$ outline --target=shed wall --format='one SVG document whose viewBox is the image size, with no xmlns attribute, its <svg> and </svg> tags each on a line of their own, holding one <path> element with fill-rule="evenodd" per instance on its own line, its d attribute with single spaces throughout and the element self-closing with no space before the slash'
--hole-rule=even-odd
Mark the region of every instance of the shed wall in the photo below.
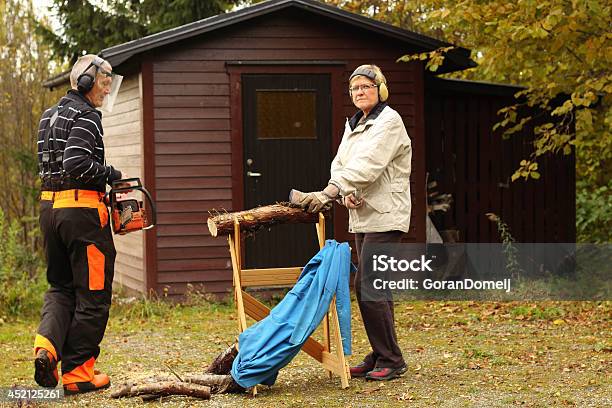
<svg viewBox="0 0 612 408">
<path fill-rule="evenodd" d="M 521 160 L 527 158 L 533 150 L 533 126 L 529 125 L 523 130 L 504 140 L 500 130 L 492 131 L 493 126 L 502 119 L 496 114 L 500 108 L 517 103 L 512 94 L 519 89 L 512 90 L 508 87 L 454 82 L 437 79 L 427 81 L 426 105 L 427 169 L 430 173 L 430 179 L 438 182 L 437 191 L 452 194 L 454 200 L 449 212 L 433 216 L 434 221 L 440 229 L 458 229 L 460 242 L 499 242 L 499 234 L 495 224 L 486 217 L 487 212 L 497 214 L 510 228 L 510 232 L 518 242 L 575 242 L 575 156 L 550 155 L 538 160 L 541 179 L 511 181 L 511 176 L 518 167 Z M 542 122 L 549 119 L 541 118 Z"/>
<path fill-rule="evenodd" d="M 112 113 L 103 114 L 104 139 L 107 162 L 122 171 L 124 177 L 142 177 L 142 170 L 143 164 L 142 153 L 142 89 L 139 73 L 124 78 Z M 115 283 L 140 292 L 145 291 L 143 274 L 144 268 L 143 233 L 139 231 L 122 236 L 114 235 L 117 254 L 115 265 Z"/>
<path fill-rule="evenodd" d="M 395 41 L 384 41 L 370 32 L 290 10 L 278 13 L 215 32 L 198 39 L 174 46 L 149 57 L 153 65 L 153 90 L 156 192 L 158 210 L 157 247 L 158 291 L 166 287 L 171 295 L 185 292 L 187 283 L 202 284 L 206 292 L 223 293 L 231 286 L 231 269 L 226 239 L 210 237 L 205 222 L 211 209 L 242 210 L 242 203 L 235 199 L 232 182 L 232 155 L 242 155 L 241 151 L 232 150 L 230 99 L 230 77 L 225 61 L 289 61 L 328 61 L 344 61 L 345 65 L 344 86 L 353 69 L 360 64 L 375 63 L 380 66 L 388 79 L 391 96 L 389 102 L 402 116 L 413 142 L 413 162 L 412 187 L 413 200 L 412 227 L 408 237 L 415 242 L 424 238 L 424 177 L 424 135 L 422 67 L 419 63 L 407 64 L 394 62 L 402 55 L 414 51 Z M 333 118 L 334 154 L 341 138 L 345 117 L 351 117 L 356 110 L 345 92 L 339 101 L 334 99 L 333 106 L 341 105 L 342 118 Z M 338 228 L 335 233 L 338 240 L 348 240 L 345 221 L 343 230 Z M 339 212 L 337 216 L 346 218 L 346 212 Z"/>
</svg>

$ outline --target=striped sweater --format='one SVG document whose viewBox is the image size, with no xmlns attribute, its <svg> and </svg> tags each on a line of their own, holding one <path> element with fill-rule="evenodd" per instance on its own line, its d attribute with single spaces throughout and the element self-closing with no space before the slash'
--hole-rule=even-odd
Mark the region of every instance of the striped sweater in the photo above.
<svg viewBox="0 0 612 408">
<path fill-rule="evenodd" d="M 72 189 L 92 190 L 104 192 L 108 183 L 121 178 L 121 172 L 106 164 L 105 159 L 101 118 L 101 113 L 92 106 L 81 94 L 74 90 L 70 90 L 57 104 L 44 112 L 40 121 L 38 133 L 38 150 L 39 174 L 42 180 L 42 191 L 58 191 Z M 52 121 L 53 133 L 49 133 L 49 141 L 48 150 L 52 151 L 51 157 L 63 159 L 55 162 L 43 163 L 44 138 Z M 53 122 L 53 116 L 57 111 L 57 116 Z"/>
</svg>

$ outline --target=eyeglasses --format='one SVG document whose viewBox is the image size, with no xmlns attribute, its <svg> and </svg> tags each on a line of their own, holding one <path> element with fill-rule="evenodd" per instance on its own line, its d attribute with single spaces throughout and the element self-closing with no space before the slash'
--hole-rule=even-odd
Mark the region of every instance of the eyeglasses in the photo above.
<svg viewBox="0 0 612 408">
<path fill-rule="evenodd" d="M 370 89 L 377 88 L 377 85 L 373 84 L 365 84 L 361 85 L 355 86 L 349 88 L 349 90 L 351 93 L 355 93 L 361 90 L 361 91 L 365 92 L 369 90 Z"/>
<path fill-rule="evenodd" d="M 105 77 L 111 78 L 113 77 L 113 73 L 102 69 L 100 68 L 98 71 L 99 74 Z"/>
</svg>

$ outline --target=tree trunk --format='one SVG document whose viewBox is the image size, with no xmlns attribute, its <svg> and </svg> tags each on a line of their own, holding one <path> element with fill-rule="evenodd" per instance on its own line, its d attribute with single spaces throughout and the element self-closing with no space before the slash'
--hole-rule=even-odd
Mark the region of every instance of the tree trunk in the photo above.
<svg viewBox="0 0 612 408">
<path fill-rule="evenodd" d="M 217 214 L 208 218 L 207 224 L 210 232 L 213 237 L 224 234 L 228 234 L 234 231 L 234 219 L 237 218 L 240 224 L 240 231 L 253 234 L 261 229 L 270 227 L 277 224 L 316 223 L 319 219 L 318 213 L 309 213 L 293 204 L 287 203 L 279 203 L 277 204 L 259 207 L 252 209 L 238 212 Z"/>
</svg>

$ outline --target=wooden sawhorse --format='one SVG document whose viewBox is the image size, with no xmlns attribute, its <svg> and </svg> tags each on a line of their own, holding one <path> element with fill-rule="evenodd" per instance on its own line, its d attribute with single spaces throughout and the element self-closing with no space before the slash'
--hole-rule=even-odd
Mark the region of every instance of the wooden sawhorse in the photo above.
<svg viewBox="0 0 612 408">
<path fill-rule="evenodd" d="M 301 273 L 302 267 L 271 268 L 263 269 L 242 269 L 241 244 L 241 236 L 239 220 L 234 218 L 234 233 L 227 236 L 228 240 L 233 272 L 233 280 L 234 296 L 237 309 L 239 330 L 241 334 L 247 327 L 246 314 L 257 321 L 264 319 L 269 314 L 270 309 L 254 297 L 243 290 L 242 288 L 260 286 L 293 286 Z M 336 301 L 334 295 L 329 310 L 323 319 L 323 345 L 310 336 L 302 347 L 302 350 L 319 362 L 327 372 L 331 380 L 333 374 L 340 376 L 342 388 L 349 388 L 350 371 L 344 356 L 336 307 Z M 315 224 L 320 248 L 325 245 L 325 217 L 319 212 L 319 221 Z M 330 331 L 330 323 L 335 333 L 333 340 Z"/>
</svg>

